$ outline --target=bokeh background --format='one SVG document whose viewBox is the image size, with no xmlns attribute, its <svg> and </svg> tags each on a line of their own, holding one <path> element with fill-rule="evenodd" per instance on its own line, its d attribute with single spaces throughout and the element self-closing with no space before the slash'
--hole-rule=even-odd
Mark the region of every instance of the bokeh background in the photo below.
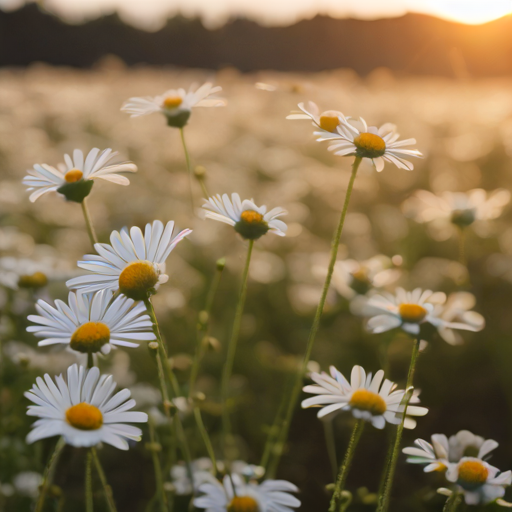
<svg viewBox="0 0 512 512">
<path fill-rule="evenodd" d="M 258 202 L 288 209 L 289 235 L 283 239 L 269 235 L 257 242 L 232 385 L 236 400 L 235 426 L 241 458 L 257 465 L 260 460 L 268 431 L 303 352 L 322 282 L 313 269 L 327 254 L 350 174 L 350 159 L 335 157 L 313 139 L 310 123 L 284 120 L 299 101 L 314 100 L 322 110 L 335 108 L 373 123 L 395 122 L 404 138 L 415 137 L 424 156 L 410 173 L 388 165 L 381 174 L 363 165 L 357 179 L 338 258 L 365 260 L 379 253 L 392 257 L 404 288 L 422 287 L 449 293 L 464 287 L 474 293 L 488 325 L 480 334 L 464 334 L 465 345 L 454 347 L 436 338 L 420 356 L 416 381 L 429 414 L 404 436 L 406 443 L 441 432 L 450 435 L 464 428 L 501 443 L 492 463 L 504 471 L 512 467 L 510 408 L 512 404 L 512 213 L 507 209 L 502 217 L 467 233 L 468 272 L 458 261 L 457 237 L 405 217 L 401 204 L 416 190 L 449 191 L 512 189 L 512 62 L 510 2 L 388 2 L 388 9 L 370 1 L 290 5 L 276 10 L 263 2 L 259 11 L 243 2 L 222 3 L 218 12 L 198 1 L 189 5 L 167 2 L 149 4 L 65 1 L 23 5 L 11 2 L 0 3 L 0 133 L 0 250 L 3 258 L 33 258 L 52 268 L 50 287 L 37 293 L 0 289 L 2 354 L 0 408 L 0 507 L 9 511 L 31 510 L 33 489 L 15 485 L 17 475 L 27 471 L 41 472 L 55 441 L 48 440 L 29 447 L 23 441 L 32 421 L 25 416 L 27 403 L 22 394 L 42 372 L 59 373 L 75 360 L 71 354 L 50 348 L 38 349 L 36 339 L 24 331 L 35 298 L 66 298 L 65 279 L 77 273 L 75 261 L 91 250 L 79 206 L 48 195 L 31 205 L 20 180 L 35 162 L 59 163 L 64 152 L 111 147 L 140 167 L 127 188 L 97 182 L 88 202 L 101 241 L 114 229 L 169 218 L 195 231 L 169 258 L 170 281 L 153 299 L 174 364 L 185 394 L 198 317 L 219 257 L 226 257 L 227 263 L 212 312 L 212 348 L 205 357 L 197 387 L 207 396 L 202 413 L 215 445 L 220 429 L 219 378 L 235 306 L 246 246 L 227 225 L 201 219 L 190 207 L 187 174 L 178 132 L 166 126 L 164 117 L 130 118 L 118 110 L 127 97 L 159 94 L 166 89 L 211 80 L 222 86 L 227 108 L 195 110 L 185 131 L 194 165 L 205 166 L 208 189 L 214 193 L 237 192 Z M 350 314 L 348 301 L 332 289 L 312 358 L 324 370 L 332 363 L 345 373 L 356 363 L 374 371 L 386 364 L 391 378 L 404 385 L 412 342 L 400 333 L 366 334 L 362 319 Z M 299 485 L 303 511 L 326 510 L 329 496 L 324 487 L 332 480 L 322 424 L 312 410 L 297 410 L 278 475 Z M 143 442 L 126 453 L 105 446 L 101 455 L 119 507 L 123 511 L 144 511 L 154 491 L 151 457 Z M 366 428 L 349 480 L 354 511 L 372 510 L 387 446 L 387 433 Z M 131 387 L 142 408 L 154 405 L 150 387 L 157 384 L 146 347 L 117 351 L 101 362 L 101 368 L 114 374 L 120 386 Z M 392 511 L 441 511 L 444 499 L 434 493 L 441 480 L 406 464 L 402 456 L 397 472 Z M 80 510 L 83 500 L 84 451 L 67 448 L 54 480 L 65 494 L 52 496 L 47 510 Z M 340 458 L 350 434 L 351 416 L 342 414 L 333 424 Z M 192 416 L 182 412 L 195 457 L 205 456 Z M 200 205 L 200 187 L 194 184 L 196 207 Z"/>
</svg>

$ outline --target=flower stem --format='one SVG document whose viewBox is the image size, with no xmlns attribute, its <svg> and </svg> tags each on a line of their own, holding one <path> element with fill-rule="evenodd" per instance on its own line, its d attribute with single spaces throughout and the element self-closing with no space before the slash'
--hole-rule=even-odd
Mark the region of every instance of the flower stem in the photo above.
<svg viewBox="0 0 512 512">
<path fill-rule="evenodd" d="M 158 454 L 158 452 L 161 448 L 156 441 L 156 437 L 154 425 L 152 420 L 150 416 L 148 423 L 150 440 L 150 449 L 154 468 L 156 485 L 160 503 L 160 507 L 162 512 L 168 512 L 167 501 L 167 496 L 164 489 L 163 482 L 162 471 Z"/>
<path fill-rule="evenodd" d="M 47 492 L 52 483 L 55 470 L 57 464 L 61 453 L 66 443 L 62 436 L 58 441 L 44 471 L 42 483 L 40 487 L 40 492 L 37 503 L 35 508 L 35 512 L 42 512 Z"/>
<path fill-rule="evenodd" d="M 107 481 L 105 474 L 102 467 L 95 447 L 92 447 L 90 451 L 92 455 L 94 461 L 95 467 L 101 482 L 106 499 L 108 507 L 110 512 L 117 512 L 117 511 L 113 497 L 112 490 L 110 486 Z"/>
<path fill-rule="evenodd" d="M 87 368 L 89 369 L 93 367 L 94 365 L 94 360 L 92 352 L 87 352 Z"/>
<path fill-rule="evenodd" d="M 447 500 L 444 506 L 443 511 L 444 512 L 456 512 L 457 508 L 461 502 L 462 498 L 462 494 L 454 490 Z"/>
<path fill-rule="evenodd" d="M 221 384 L 222 414 L 223 440 L 224 451 L 226 451 L 226 445 L 231 433 L 231 429 L 228 404 L 229 384 L 232 372 L 233 366 L 244 308 L 246 298 L 249 269 L 252 252 L 254 244 L 254 240 L 249 240 L 246 260 L 242 276 L 242 282 L 237 305 L 233 324 L 231 337 L 228 346 L 226 360 L 223 369 Z M 229 460 L 229 457 L 225 454 L 226 459 Z"/>
<path fill-rule="evenodd" d="M 337 512 L 340 505 L 340 501 L 342 494 L 358 442 L 359 442 L 364 427 L 364 420 L 361 419 L 356 421 L 351 436 L 343 461 L 339 469 L 334 491 L 330 504 L 329 512 Z"/>
<path fill-rule="evenodd" d="M 187 169 L 189 177 L 190 200 L 191 200 L 192 211 L 194 211 L 193 185 L 192 184 L 192 175 L 191 162 L 190 158 L 185 139 L 184 130 L 183 126 L 180 129 L 180 133 L 182 144 L 184 150 L 186 161 Z"/>
<path fill-rule="evenodd" d="M 401 421 L 397 428 L 395 439 L 388 466 L 386 470 L 386 474 L 382 491 L 379 497 L 376 512 L 387 512 L 389 505 L 390 495 L 399 454 L 401 441 L 407 410 L 413 391 L 412 386 L 417 359 L 419 352 L 420 340 L 418 337 L 414 342 L 408 374 L 406 388 L 404 396 L 402 400 L 403 408 Z"/>
<path fill-rule="evenodd" d="M 352 171 L 338 225 L 332 240 L 330 260 L 324 285 L 320 301 L 317 308 L 307 343 L 306 351 L 299 372 L 297 372 L 295 381 L 285 414 L 284 420 L 278 434 L 274 449 L 272 450 L 273 458 L 269 464 L 269 471 L 268 478 L 273 478 L 283 452 L 291 422 L 292 417 L 299 397 L 303 380 L 315 341 L 331 281 L 336 261 L 341 236 L 357 172 L 362 159 L 361 157 L 356 157 L 352 166 Z"/>
<path fill-rule="evenodd" d="M 458 242 L 459 254 L 459 261 L 462 265 L 466 267 L 467 265 L 465 246 L 466 240 L 466 230 L 464 227 L 460 227 L 459 230 Z"/>
<path fill-rule="evenodd" d="M 85 504 L 86 512 L 93 512 L 93 508 L 94 508 L 93 504 L 92 483 L 92 449 L 89 449 L 87 453 L 86 460 L 85 486 Z"/>
<path fill-rule="evenodd" d="M 206 448 L 209 456 L 211 460 L 213 469 L 216 476 L 218 471 L 217 468 L 217 464 L 212 444 L 203 422 L 200 409 L 197 405 L 194 409 L 194 413 L 197 425 Z"/>
<path fill-rule="evenodd" d="M 84 198 L 84 199 L 81 203 L 82 209 L 87 229 L 88 234 L 92 245 L 94 248 L 94 244 L 98 243 L 97 235 L 93 226 L 90 214 L 86 202 L 88 198 Z"/>
<path fill-rule="evenodd" d="M 333 420 L 329 418 L 322 420 L 323 424 L 327 450 L 330 462 L 333 475 L 333 479 L 336 480 L 337 471 L 338 467 L 336 451 L 336 446 L 333 427 Z"/>
</svg>

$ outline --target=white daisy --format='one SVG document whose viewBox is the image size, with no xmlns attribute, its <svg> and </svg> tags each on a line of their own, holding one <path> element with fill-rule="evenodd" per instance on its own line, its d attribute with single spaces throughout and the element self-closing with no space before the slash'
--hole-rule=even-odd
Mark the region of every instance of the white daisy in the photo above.
<svg viewBox="0 0 512 512">
<path fill-rule="evenodd" d="M 54 307 L 42 300 L 37 301 L 36 308 L 40 316 L 30 315 L 28 320 L 39 325 L 26 327 L 28 332 L 33 332 L 37 337 L 45 338 L 37 344 L 43 346 L 58 344 L 66 344 L 73 350 L 83 353 L 94 353 L 100 351 L 104 354 L 108 354 L 113 346 L 138 347 L 138 341 L 151 341 L 157 339 L 152 329 L 152 323 L 142 303 L 135 304 L 133 300 L 121 295 L 113 299 L 113 290 L 107 289 L 98 292 L 94 295 L 70 292 L 68 296 L 68 304 L 56 299 Z"/>
<path fill-rule="evenodd" d="M 267 208 L 265 205 L 258 207 L 252 200 L 247 200 L 241 201 L 239 194 L 233 193 L 230 199 L 227 194 L 212 196 L 202 206 L 206 211 L 206 218 L 213 219 L 233 226 L 236 232 L 240 234 L 244 239 L 256 240 L 268 232 L 281 236 L 285 236 L 287 229 L 286 224 L 277 218 L 288 213 L 283 208 L 277 207 L 267 212 Z"/>
<path fill-rule="evenodd" d="M 323 131 L 314 133 L 319 136 L 318 141 L 330 141 L 334 143 L 329 146 L 329 151 L 334 151 L 337 156 L 355 156 L 370 160 L 378 172 L 382 171 L 386 161 L 406 170 L 412 170 L 415 166 L 403 157 L 422 157 L 422 153 L 417 150 L 401 149 L 405 146 L 416 144 L 416 139 L 398 140 L 399 136 L 394 125 L 387 123 L 378 128 L 372 126 L 368 127 L 364 119 L 360 118 L 360 123 L 341 114 L 339 115 L 340 123 L 336 129 L 337 133 L 330 133 Z"/>
<path fill-rule="evenodd" d="M 405 394 L 405 390 L 396 390 L 396 384 L 384 378 L 384 370 L 379 370 L 372 379 L 372 373 L 367 374 L 362 367 L 355 365 L 352 370 L 350 383 L 334 366 L 330 367 L 330 376 L 324 372 L 320 373 L 313 373 L 309 376 L 317 384 L 305 386 L 302 391 L 318 395 L 307 399 L 302 402 L 302 408 L 315 407 L 322 407 L 317 416 L 321 418 L 336 411 L 350 410 L 355 418 L 371 422 L 373 426 L 379 429 L 384 428 L 386 421 L 392 424 L 400 424 L 404 407 L 401 403 Z M 404 427 L 411 429 L 416 426 L 416 421 L 409 416 L 424 416 L 428 412 L 427 408 L 412 405 L 408 405 Z M 413 394 L 409 403 L 419 403 L 418 397 Z"/>
<path fill-rule="evenodd" d="M 461 430 L 456 434 L 449 437 L 448 444 L 448 460 L 451 462 L 459 462 L 462 457 L 477 457 L 481 459 L 487 459 L 487 455 L 492 451 L 496 449 L 499 445 L 495 440 L 485 438 L 478 436 L 467 430 Z"/>
<path fill-rule="evenodd" d="M 325 132 L 328 133 L 336 133 L 337 128 L 341 123 L 340 117 L 342 113 L 334 110 L 330 110 L 320 113 L 318 106 L 313 102 L 309 100 L 307 110 L 303 103 L 299 103 L 298 106 L 301 112 L 294 111 L 285 118 L 288 119 L 295 120 L 302 119 L 311 120 L 316 128 L 321 130 L 321 132 L 315 132 L 316 136 Z"/>
<path fill-rule="evenodd" d="M 512 471 L 501 472 L 497 469 L 479 458 L 473 457 L 463 457 L 457 464 L 450 464 L 446 472 L 446 478 L 448 481 L 456 484 L 458 490 L 463 493 L 466 504 L 471 505 L 488 504 L 504 496 L 505 492 L 505 487 L 512 484 Z"/>
<path fill-rule="evenodd" d="M 138 167 L 133 163 L 128 161 L 107 165 L 118 153 L 109 148 L 101 152 L 97 147 L 90 151 L 85 159 L 82 151 L 78 149 L 74 150 L 72 159 L 68 154 L 64 155 L 65 163 L 56 168 L 46 164 L 35 164 L 32 170 L 28 170 L 28 175 L 23 180 L 23 184 L 28 186 L 28 191 L 36 190 L 30 196 L 30 201 L 34 202 L 44 194 L 54 191 L 61 193 L 69 200 L 80 202 L 89 194 L 95 179 L 101 179 L 125 186 L 130 183 L 128 179 L 118 173 L 125 172 L 136 172 Z"/>
<path fill-rule="evenodd" d="M 67 443 L 76 447 L 91 447 L 101 442 L 109 444 L 123 450 L 128 450 L 128 444 L 126 439 L 136 441 L 141 440 L 142 430 L 125 423 L 146 423 L 148 418 L 146 413 L 130 411 L 136 404 L 130 397 L 130 390 L 124 389 L 113 395 L 116 385 L 111 375 L 101 375 L 97 366 L 89 369 L 74 364 L 67 369 L 67 383 L 61 375 L 55 377 L 55 383 L 47 373 L 44 378 L 38 377 L 31 390 L 25 393 L 26 397 L 35 404 L 28 407 L 27 415 L 39 417 L 27 437 L 27 443 L 54 436 L 63 436 Z"/>
<path fill-rule="evenodd" d="M 401 288 L 397 288 L 394 295 L 386 292 L 368 297 L 357 313 L 370 318 L 367 324 L 369 331 L 375 333 L 381 333 L 399 327 L 408 333 L 415 336 L 419 335 L 421 324 L 426 323 L 433 325 L 448 342 L 456 338 L 452 329 L 466 330 L 475 332 L 483 329 L 484 325 L 483 317 L 474 312 L 462 311 L 463 306 L 467 306 L 467 301 L 460 300 L 460 297 L 455 297 L 452 302 L 448 302 L 444 293 L 418 289 L 408 292 Z"/>
<path fill-rule="evenodd" d="M 193 503 L 195 507 L 203 509 L 207 512 L 290 512 L 301 505 L 299 500 L 289 493 L 298 492 L 298 488 L 290 482 L 283 480 L 267 480 L 259 484 L 255 482 L 244 482 L 237 473 L 231 476 L 225 475 L 223 482 L 205 483 L 200 486 L 198 490 L 204 494 L 194 499 Z"/>
<path fill-rule="evenodd" d="M 426 190 L 418 190 L 404 203 L 403 207 L 405 214 L 421 223 L 432 223 L 433 228 L 450 231 L 450 227 L 466 227 L 475 224 L 486 222 L 499 217 L 502 213 L 504 208 L 510 201 L 510 191 L 499 189 L 489 192 L 482 189 L 476 189 L 466 192 L 452 192 L 446 191 L 439 195 L 434 194 Z"/>
<path fill-rule="evenodd" d="M 71 289 L 78 289 L 83 293 L 93 292 L 104 289 L 118 290 L 127 296 L 135 300 L 143 300 L 159 286 L 167 281 L 165 261 L 177 244 L 192 232 L 190 229 L 183 230 L 173 238 L 174 221 L 169 221 L 164 228 L 162 221 L 154 221 L 153 224 L 146 224 L 144 236 L 139 227 L 132 227 L 129 232 L 125 227 L 119 232 L 114 230 L 110 237 L 111 244 L 96 243 L 94 247 L 99 255 L 86 255 L 84 260 L 77 263 L 79 267 L 92 273 L 72 279 L 65 284 Z"/>
<path fill-rule="evenodd" d="M 160 112 L 165 115 L 170 126 L 181 128 L 186 125 L 190 116 L 192 107 L 217 107 L 226 105 L 226 101 L 221 98 L 209 97 L 223 89 L 219 86 L 213 87 L 212 83 L 205 83 L 196 90 L 193 84 L 189 89 L 187 93 L 182 87 L 176 90 L 172 89 L 167 91 L 161 95 L 153 97 L 133 97 L 127 100 L 120 109 L 134 117 L 146 115 L 156 112 Z"/>
</svg>

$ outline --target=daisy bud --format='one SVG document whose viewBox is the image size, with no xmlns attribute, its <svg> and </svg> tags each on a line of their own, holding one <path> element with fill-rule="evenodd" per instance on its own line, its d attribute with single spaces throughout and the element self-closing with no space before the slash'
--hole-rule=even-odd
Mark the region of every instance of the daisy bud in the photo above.
<svg viewBox="0 0 512 512">
<path fill-rule="evenodd" d="M 82 203 L 85 198 L 89 195 L 92 189 L 94 182 L 93 180 L 84 180 L 81 176 L 75 181 L 71 181 L 66 183 L 57 189 L 57 192 L 65 196 L 66 199 L 73 202 Z M 73 173 L 73 171 L 69 171 L 65 176 L 66 182 L 69 174 Z M 72 176 L 73 179 L 79 175 Z"/>
</svg>

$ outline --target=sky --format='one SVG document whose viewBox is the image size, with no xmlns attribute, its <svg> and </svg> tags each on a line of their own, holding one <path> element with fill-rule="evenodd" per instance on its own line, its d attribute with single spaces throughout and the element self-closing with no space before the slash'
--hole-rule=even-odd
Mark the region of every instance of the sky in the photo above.
<svg viewBox="0 0 512 512">
<path fill-rule="evenodd" d="M 339 18 L 350 17 L 369 19 L 400 16 L 408 12 L 420 12 L 463 23 L 476 24 L 484 23 L 512 13 L 512 0 L 256 0 L 69 0 L 0 0 L 0 7 L 8 10 L 17 8 L 27 1 L 37 1 L 50 10 L 70 21 L 78 22 L 117 10 L 125 21 L 141 28 L 157 31 L 165 22 L 166 18 L 178 13 L 188 16 L 200 16 L 206 25 L 212 28 L 221 25 L 231 17 L 240 16 L 247 17 L 268 25 L 285 25 L 320 14 L 324 14 Z"/>
</svg>

